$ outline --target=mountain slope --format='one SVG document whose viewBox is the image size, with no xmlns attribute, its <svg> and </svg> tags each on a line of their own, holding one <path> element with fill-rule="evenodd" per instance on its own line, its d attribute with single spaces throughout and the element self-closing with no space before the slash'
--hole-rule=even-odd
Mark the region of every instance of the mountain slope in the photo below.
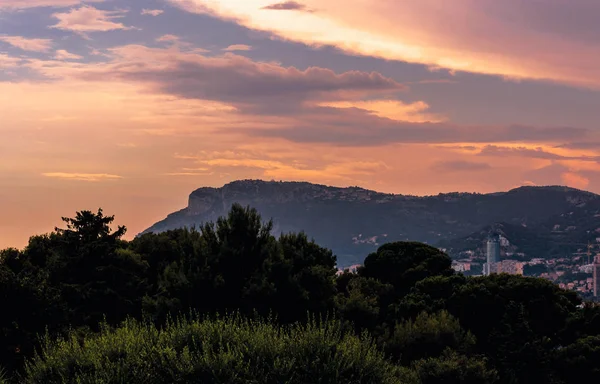
<svg viewBox="0 0 600 384">
<path fill-rule="evenodd" d="M 533 257 L 554 258 L 559 258 L 567 256 L 574 252 L 587 250 L 587 244 L 594 244 L 596 249 L 600 244 L 600 199 L 595 199 L 583 204 L 574 206 L 569 210 L 543 220 L 541 215 L 540 220 L 532 225 L 518 225 L 499 222 L 488 225 L 475 232 L 460 238 L 442 240 L 437 245 L 447 250 L 447 252 L 457 257 L 463 252 L 478 249 L 484 253 L 484 244 L 490 234 L 500 234 L 510 243 L 503 246 L 504 250 L 511 253 L 525 253 L 525 260 Z"/>
<path fill-rule="evenodd" d="M 399 240 L 414 240 L 436 245 L 441 244 L 450 250 L 459 245 L 461 239 L 496 223 L 529 229 L 534 235 L 525 236 L 537 238 L 555 230 L 555 222 L 565 229 L 585 223 L 585 227 L 592 229 L 600 228 L 600 210 L 600 195 L 565 187 L 522 187 L 510 191 L 490 194 L 454 193 L 422 197 L 386 194 L 355 187 L 347 188 L 337 188 L 301 182 L 268 182 L 256 180 L 244 180 L 230 183 L 220 188 L 201 188 L 191 193 L 187 207 L 170 215 L 143 232 L 159 232 L 175 228 L 196 226 L 207 221 L 213 221 L 226 214 L 233 202 L 251 206 L 259 210 L 264 219 L 273 218 L 276 233 L 303 230 L 320 244 L 335 250 L 340 265 L 349 265 L 361 261 L 381 243 Z M 577 232 L 571 228 L 566 240 L 571 240 L 571 234 Z M 530 257 L 540 257 L 531 253 Z"/>
</svg>

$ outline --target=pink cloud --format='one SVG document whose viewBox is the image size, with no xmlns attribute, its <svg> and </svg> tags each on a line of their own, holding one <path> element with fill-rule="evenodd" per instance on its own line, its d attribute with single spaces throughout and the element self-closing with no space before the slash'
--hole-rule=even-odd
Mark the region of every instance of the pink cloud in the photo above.
<svg viewBox="0 0 600 384">
<path fill-rule="evenodd" d="M 71 53 L 65 50 L 57 50 L 55 54 L 55 58 L 58 60 L 79 60 L 83 58 L 83 56 Z"/>
<path fill-rule="evenodd" d="M 315 143 L 353 147 L 383 146 L 395 143 L 504 143 L 509 142 L 558 144 L 562 142 L 572 142 L 589 138 L 589 130 L 575 127 L 541 127 L 516 125 L 504 126 L 459 125 L 427 113 L 428 105 L 421 102 L 406 104 L 395 99 L 398 93 L 407 89 L 404 85 L 375 72 L 350 71 L 339 73 L 324 68 L 312 67 L 302 70 L 273 63 L 255 61 L 249 58 L 229 53 L 217 57 L 181 51 L 176 47 L 161 49 L 135 45 L 130 45 L 111 49 L 112 61 L 95 64 L 57 63 L 38 61 L 30 61 L 29 67 L 51 77 L 97 82 L 115 82 L 137 84 L 147 87 L 148 91 L 193 100 L 209 100 L 230 106 L 236 115 L 254 121 L 259 118 L 264 120 L 259 124 L 229 126 L 225 132 L 262 139 L 281 139 L 296 143 Z M 277 124 L 265 124 L 266 119 L 273 119 Z M 535 158 L 548 155 L 536 152 Z"/>
<path fill-rule="evenodd" d="M 52 39 L 27 38 L 20 36 L 0 36 L 0 41 L 4 42 L 22 50 L 28 51 L 41 52 L 47 52 L 51 49 L 52 45 Z"/>
<path fill-rule="evenodd" d="M 378 73 L 352 71 L 337 73 L 328 69 L 313 67 L 303 70 L 292 67 L 284 67 L 278 64 L 254 61 L 248 58 L 228 53 L 219 57 L 209 57 L 199 54 L 179 51 L 177 48 L 157 49 L 136 45 L 131 45 L 112 49 L 113 61 L 103 64 L 69 67 L 56 66 L 49 63 L 34 63 L 31 67 L 49 76 L 68 76 L 89 81 L 104 81 L 111 80 L 146 84 L 156 91 L 187 98 L 206 99 L 229 103 L 246 110 L 267 109 L 274 111 L 279 107 L 298 108 L 306 101 L 327 98 L 336 100 L 366 95 L 386 96 L 407 89 L 403 85 Z"/>
<path fill-rule="evenodd" d="M 231 52 L 238 51 L 248 51 L 252 50 L 252 47 L 248 45 L 240 44 L 234 44 L 236 45 L 231 45 L 223 49 L 225 51 Z"/>
<path fill-rule="evenodd" d="M 147 15 L 156 17 L 164 13 L 164 12 L 165 11 L 156 9 L 156 10 L 147 9 L 143 9 L 141 12 L 141 15 Z"/>
<path fill-rule="evenodd" d="M 115 11 L 107 11 L 98 9 L 91 6 L 83 6 L 64 13 L 56 13 L 52 16 L 60 21 L 51 28 L 79 32 L 99 32 L 115 30 L 125 30 L 132 28 L 113 20 L 124 17 L 126 11 L 119 10 Z"/>
<path fill-rule="evenodd" d="M 439 0 L 399 1 L 327 0 L 307 0 L 297 3 L 266 6 L 264 0 L 223 0 L 216 2 L 209 0 L 168 0 L 173 4 L 190 12 L 211 14 L 255 30 L 266 31 L 285 39 L 301 42 L 311 46 L 330 45 L 350 53 L 422 64 L 429 67 L 501 76 L 505 79 L 532 79 L 565 83 L 586 87 L 600 88 L 600 68 L 596 65 L 600 60 L 600 43 L 597 38 L 600 28 L 594 15 L 600 14 L 600 3 L 587 0 L 553 1 L 543 6 L 536 2 L 523 2 L 519 0 L 453 0 L 451 5 L 441 6 Z M 319 12 L 280 12 L 274 17 L 272 7 L 279 9 L 317 8 Z"/>
<path fill-rule="evenodd" d="M 21 59 L 9 56 L 6 54 L 0 53 L 0 68 L 8 68 L 17 66 L 22 60 Z"/>
<path fill-rule="evenodd" d="M 99 3 L 105 0 L 0 0 L 0 9 L 4 8 L 7 9 L 23 9 L 41 7 L 58 7 L 56 8 L 65 7 L 79 5 L 83 3 Z"/>
</svg>

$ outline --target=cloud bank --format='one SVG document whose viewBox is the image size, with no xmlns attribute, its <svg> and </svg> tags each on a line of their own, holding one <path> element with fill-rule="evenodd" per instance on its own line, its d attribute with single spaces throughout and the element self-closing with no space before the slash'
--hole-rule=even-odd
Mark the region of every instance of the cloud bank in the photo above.
<svg viewBox="0 0 600 384">
<path fill-rule="evenodd" d="M 500 76 L 507 78 L 545 80 L 586 87 L 600 88 L 600 45 L 597 37 L 600 32 L 600 25 L 592 15 L 600 15 L 600 3 L 587 0 L 550 1 L 542 5 L 537 2 L 524 2 L 520 0 L 455 0 L 442 7 L 439 0 L 365 2 L 361 0 L 305 0 L 301 3 L 287 2 L 276 4 L 262 0 L 224 0 L 217 2 L 209 0 L 168 0 L 173 4 L 189 12 L 206 13 L 236 22 L 251 29 L 269 32 L 281 37 L 311 45 L 330 45 L 351 53 L 422 64 L 430 67 Z M 272 12 L 273 9 L 297 9 L 306 7 L 319 12 Z"/>
</svg>

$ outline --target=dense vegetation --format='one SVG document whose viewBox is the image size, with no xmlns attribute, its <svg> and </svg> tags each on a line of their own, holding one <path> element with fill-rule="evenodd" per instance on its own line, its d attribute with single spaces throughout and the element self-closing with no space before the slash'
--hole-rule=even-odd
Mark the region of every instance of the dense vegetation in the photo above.
<svg viewBox="0 0 600 384">
<path fill-rule="evenodd" d="M 272 234 L 272 223 L 263 221 L 255 210 L 235 204 L 227 216 L 196 229 L 180 229 L 157 234 L 146 234 L 124 242 L 125 227 L 111 228 L 113 217 L 88 211 L 63 219 L 66 227 L 44 236 L 33 236 L 24 250 L 8 249 L 0 252 L 0 363 L 4 368 L 0 382 L 49 383 L 196 382 L 209 383 L 560 383 L 600 382 L 600 307 L 582 303 L 575 293 L 564 291 L 546 280 L 516 276 L 465 277 L 452 271 L 449 256 L 425 244 L 406 242 L 385 244 L 368 256 L 357 273 L 336 274 L 336 257 L 301 233 L 285 234 L 276 239 Z"/>
</svg>

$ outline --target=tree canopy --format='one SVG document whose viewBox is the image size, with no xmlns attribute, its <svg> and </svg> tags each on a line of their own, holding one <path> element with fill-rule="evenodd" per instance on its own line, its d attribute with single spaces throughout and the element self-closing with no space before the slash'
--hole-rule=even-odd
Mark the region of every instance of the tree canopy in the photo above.
<svg viewBox="0 0 600 384">
<path fill-rule="evenodd" d="M 428 245 L 411 242 L 387 243 L 368 256 L 356 273 L 337 271 L 335 255 L 302 233 L 287 233 L 275 238 L 271 221 L 264 221 L 255 209 L 234 204 L 227 216 L 195 228 L 145 234 L 130 241 L 123 240 L 126 227 L 111 228 L 115 217 L 104 215 L 103 210 L 77 212 L 74 218 L 63 218 L 64 227 L 45 235 L 34 235 L 23 250 L 9 249 L 0 251 L 0 360 L 1 382 L 129 382 L 157 380 L 217 382 L 299 382 L 506 383 L 571 383 L 600 378 L 596 362 L 600 344 L 600 307 L 582 301 L 575 295 L 543 279 L 505 275 L 469 277 L 453 272 L 449 256 Z M 308 356 L 322 356 L 316 361 Z"/>
</svg>

